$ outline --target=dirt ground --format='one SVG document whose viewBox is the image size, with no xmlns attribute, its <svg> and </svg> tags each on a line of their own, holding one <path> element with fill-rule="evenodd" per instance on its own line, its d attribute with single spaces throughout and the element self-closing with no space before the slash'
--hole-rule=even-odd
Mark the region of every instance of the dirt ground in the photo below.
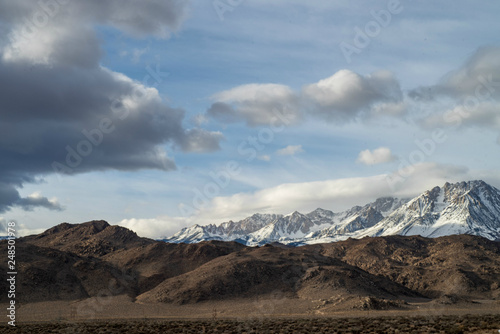
<svg viewBox="0 0 500 334">
<path fill-rule="evenodd" d="M 319 300 L 289 299 L 278 296 L 269 296 L 252 300 L 238 300 L 182 305 L 156 304 L 142 304 L 136 303 L 126 296 L 93 298 L 79 301 L 64 301 L 36 303 L 21 305 L 16 310 L 16 329 L 10 328 L 5 320 L 0 326 L 0 333 L 16 332 L 21 333 L 211 333 L 498 333 L 500 329 L 500 303 L 496 301 L 482 301 L 450 305 L 421 300 L 415 300 L 396 310 L 364 310 L 356 308 L 338 308 Z"/>
</svg>

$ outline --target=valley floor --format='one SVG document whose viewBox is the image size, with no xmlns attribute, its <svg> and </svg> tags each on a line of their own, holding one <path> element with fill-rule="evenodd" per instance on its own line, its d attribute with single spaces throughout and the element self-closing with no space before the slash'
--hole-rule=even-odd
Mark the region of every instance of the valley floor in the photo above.
<svg viewBox="0 0 500 334">
<path fill-rule="evenodd" d="M 124 296 L 108 298 L 93 298 L 85 300 L 69 302 L 65 301 L 34 303 L 21 305 L 16 311 L 17 333 L 120 333 L 125 330 L 129 333 L 318 333 L 485 333 L 500 333 L 500 303 L 496 301 L 483 301 L 450 305 L 439 304 L 422 300 L 411 301 L 401 309 L 383 310 L 338 309 L 321 301 L 298 299 L 274 298 L 269 297 L 250 300 L 239 300 L 211 302 L 186 305 L 154 304 L 138 304 Z M 12 332 L 5 322 L 0 325 L 0 333 Z M 0 305 L 3 310 L 7 305 Z"/>
</svg>

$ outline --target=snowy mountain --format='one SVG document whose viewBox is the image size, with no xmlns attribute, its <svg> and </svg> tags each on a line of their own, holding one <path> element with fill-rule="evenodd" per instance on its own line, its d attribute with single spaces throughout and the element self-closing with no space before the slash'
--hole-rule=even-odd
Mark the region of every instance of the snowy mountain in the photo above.
<svg viewBox="0 0 500 334">
<path fill-rule="evenodd" d="M 237 222 L 230 221 L 217 225 L 212 224 L 205 226 L 196 225 L 184 229 L 164 241 L 176 243 L 192 243 L 208 240 L 236 241 L 249 245 L 261 245 L 274 242 L 296 245 L 331 242 L 353 238 L 361 238 L 367 236 L 406 235 L 421 235 L 425 237 L 435 237 L 454 234 L 470 234 L 482 236 L 492 240 L 500 240 L 500 191 L 482 181 L 472 181 L 453 184 L 447 183 L 442 187 L 436 187 L 412 199 L 401 199 L 385 197 L 363 206 L 356 206 L 346 211 L 337 213 L 319 208 L 307 214 L 296 212 L 288 215 L 268 214 L 257 214 Z"/>
<path fill-rule="evenodd" d="M 472 181 L 453 184 L 446 183 L 442 188 L 436 187 L 411 200 L 374 226 L 362 232 L 359 236 L 412 235 L 420 235 L 426 237 L 436 237 L 454 234 L 470 234 L 482 236 L 494 240 L 500 239 L 500 191 L 482 181 Z"/>
</svg>

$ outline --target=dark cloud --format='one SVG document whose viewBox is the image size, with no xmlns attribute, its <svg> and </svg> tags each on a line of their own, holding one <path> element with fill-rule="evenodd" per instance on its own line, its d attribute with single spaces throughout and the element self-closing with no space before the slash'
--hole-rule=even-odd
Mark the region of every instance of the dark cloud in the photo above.
<svg viewBox="0 0 500 334">
<path fill-rule="evenodd" d="M 64 209 L 56 200 L 50 200 L 47 198 L 40 195 L 33 195 L 24 198 L 20 198 L 15 204 L 20 207 L 26 211 L 31 211 L 37 207 L 42 207 L 50 210 L 61 211 Z"/>
<path fill-rule="evenodd" d="M 101 51 L 99 42 L 92 28 L 92 24 L 106 24 L 139 36 L 150 34 L 165 37 L 181 23 L 187 11 L 187 1 L 146 1 L 100 0 L 78 1 L 73 0 L 21 1 L 0 0 L 0 30 L 9 37 L 0 39 L 0 162 L 0 213 L 16 205 L 28 211 L 38 206 L 53 210 L 63 209 L 59 204 L 40 195 L 21 198 L 16 189 L 40 176 L 57 172 L 71 174 L 110 169 L 128 171 L 143 169 L 173 170 L 177 167 L 165 151 L 165 146 L 176 147 L 187 152 L 210 152 L 218 149 L 222 135 L 199 129 L 187 129 L 183 127 L 184 111 L 170 107 L 162 101 L 157 90 L 100 66 Z"/>
<path fill-rule="evenodd" d="M 0 212 L 4 212 L 15 206 L 23 208 L 25 210 L 30 211 L 37 207 L 43 207 L 50 210 L 60 211 L 64 208 L 59 204 L 57 200 L 51 200 L 39 194 L 33 194 L 27 197 L 21 197 L 19 193 L 15 187 L 11 184 L 0 182 Z"/>
</svg>

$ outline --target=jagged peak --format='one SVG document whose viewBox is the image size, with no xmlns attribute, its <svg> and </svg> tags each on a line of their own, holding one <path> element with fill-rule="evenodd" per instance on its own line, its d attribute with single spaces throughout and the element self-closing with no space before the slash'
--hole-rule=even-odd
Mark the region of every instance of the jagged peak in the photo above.
<svg viewBox="0 0 500 334">
<path fill-rule="evenodd" d="M 447 182 L 444 184 L 443 188 L 448 189 L 464 189 L 468 190 L 478 188 L 490 188 L 491 186 L 484 181 L 482 180 L 471 180 L 469 181 L 463 181 L 455 183 L 451 183 Z"/>
<path fill-rule="evenodd" d="M 293 212 L 284 216 L 285 217 L 290 217 L 294 218 L 298 217 L 302 217 L 305 216 L 301 213 L 297 211 L 293 211 Z"/>
</svg>

